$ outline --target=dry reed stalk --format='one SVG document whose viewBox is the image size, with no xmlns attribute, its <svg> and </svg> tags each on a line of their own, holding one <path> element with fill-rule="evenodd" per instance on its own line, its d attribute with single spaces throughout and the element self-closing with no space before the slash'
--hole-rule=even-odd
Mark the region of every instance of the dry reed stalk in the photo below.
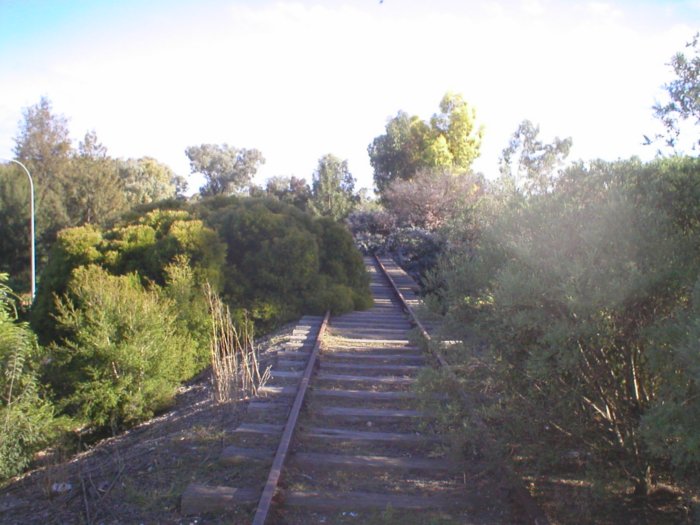
<svg viewBox="0 0 700 525">
<path fill-rule="evenodd" d="M 212 373 L 214 388 L 214 397 L 217 402 L 229 401 L 235 397 L 257 395 L 258 388 L 263 387 L 270 375 L 268 367 L 262 375 L 254 341 L 253 332 L 247 319 L 244 323 L 240 334 L 232 322 L 229 309 L 207 283 L 204 290 L 207 296 L 212 324 L 211 339 L 211 351 Z"/>
</svg>

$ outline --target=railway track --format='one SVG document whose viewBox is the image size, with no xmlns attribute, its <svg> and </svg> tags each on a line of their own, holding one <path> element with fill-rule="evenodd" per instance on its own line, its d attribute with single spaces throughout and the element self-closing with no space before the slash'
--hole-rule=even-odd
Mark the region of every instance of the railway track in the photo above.
<svg viewBox="0 0 700 525">
<path fill-rule="evenodd" d="M 262 390 L 264 397 L 250 402 L 246 419 L 233 433 L 231 444 L 224 449 L 219 460 L 237 469 L 261 472 L 260 483 L 237 488 L 191 484 L 182 496 L 182 514 L 227 513 L 247 507 L 253 509 L 242 520 L 253 524 L 368 523 L 511 523 L 509 506 L 471 477 L 470 469 L 459 452 L 454 452 L 439 436 L 431 432 L 432 416 L 421 410 L 413 387 L 427 358 L 408 336 L 416 322 L 406 315 L 418 302 L 413 281 L 390 260 L 365 259 L 375 303 L 370 310 L 331 317 L 306 317 L 301 320 L 285 350 L 278 354 L 270 383 Z M 432 326 L 418 323 L 419 329 L 429 336 Z"/>
</svg>

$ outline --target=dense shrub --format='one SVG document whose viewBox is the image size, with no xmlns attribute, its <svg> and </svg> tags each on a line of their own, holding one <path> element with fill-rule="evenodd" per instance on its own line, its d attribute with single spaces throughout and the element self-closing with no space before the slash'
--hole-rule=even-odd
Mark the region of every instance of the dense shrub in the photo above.
<svg viewBox="0 0 700 525">
<path fill-rule="evenodd" d="M 43 343 L 47 344 L 63 335 L 55 321 L 55 301 L 65 293 L 72 271 L 76 268 L 90 264 L 98 264 L 113 274 L 118 275 L 137 272 L 142 282 L 154 282 L 162 286 L 168 278 L 167 267 L 183 255 L 191 267 L 195 284 L 200 286 L 208 280 L 216 289 L 222 281 L 221 273 L 225 255 L 225 248 L 215 232 L 184 210 L 160 210 L 156 209 L 133 221 L 114 228 L 104 233 L 90 226 L 65 229 L 59 233 L 48 263 L 41 277 L 35 304 L 32 310 L 32 324 Z"/>
<path fill-rule="evenodd" d="M 321 230 L 319 248 L 320 273 L 327 278 L 332 285 L 341 285 L 348 289 L 352 298 L 352 303 L 349 308 L 331 308 L 334 313 L 348 311 L 353 309 L 362 310 L 370 307 L 372 303 L 372 298 L 368 287 L 369 279 L 365 271 L 363 260 L 361 254 L 355 247 L 353 240 L 346 227 L 330 219 L 320 219 Z"/>
<path fill-rule="evenodd" d="M 8 278 L 6 274 L 0 274 L 0 480 L 7 478 L 20 472 L 29 464 L 34 453 L 51 439 L 54 428 L 54 410 L 50 403 L 42 397 L 37 371 L 40 356 L 36 338 L 27 325 L 17 321 L 11 290 L 5 284 Z"/>
<path fill-rule="evenodd" d="M 42 278 L 33 314 L 34 322 L 51 351 L 50 364 L 44 372 L 62 410 L 92 428 L 123 428 L 146 418 L 169 403 L 176 385 L 207 366 L 211 323 L 202 285 L 207 282 L 222 294 L 238 324 L 253 321 L 258 334 L 309 311 L 321 313 L 331 307 L 336 313 L 370 305 L 371 299 L 363 264 L 347 229 L 331 221 L 314 218 L 295 207 L 273 199 L 215 197 L 199 202 L 188 209 L 151 209 L 105 232 L 89 227 L 62 230 Z"/>
<path fill-rule="evenodd" d="M 651 467 L 662 468 L 668 459 L 687 469 L 698 465 L 697 386 L 700 380 L 697 349 L 691 350 L 699 317 L 693 290 L 700 270 L 700 192 L 700 163 L 692 159 L 674 159 L 644 164 L 636 160 L 613 163 L 597 162 L 573 166 L 558 179 L 552 192 L 536 195 L 487 196 L 490 202 L 479 209 L 484 215 L 464 228 L 481 227 L 467 251 L 459 231 L 441 265 L 441 276 L 447 284 L 442 299 L 457 334 L 467 340 L 475 328 L 488 346 L 474 345 L 463 359 L 473 364 L 463 370 L 490 370 L 487 381 L 496 402 L 485 412 L 511 442 L 530 444 L 534 457 L 556 459 L 569 450 L 583 451 L 600 472 L 626 476 L 644 493 L 653 481 Z"/>
<path fill-rule="evenodd" d="M 204 200 L 197 208 L 207 223 L 217 231 L 227 246 L 226 270 L 223 289 L 225 298 L 234 309 L 246 309 L 257 326 L 265 330 L 281 322 L 297 317 L 306 311 L 321 313 L 332 306 L 339 312 L 367 306 L 370 293 L 362 259 L 354 245 L 350 234 L 345 227 L 327 219 L 316 219 L 293 206 L 271 198 L 225 199 Z M 347 287 L 352 301 L 336 302 L 328 292 L 329 286 L 340 285 Z"/>
<path fill-rule="evenodd" d="M 137 273 L 114 277 L 98 265 L 78 267 L 72 273 L 67 292 L 57 303 L 57 321 L 64 336 L 52 346 L 49 375 L 65 411 L 82 419 L 90 426 L 118 428 L 142 421 L 169 404 L 180 381 L 191 376 L 196 369 L 195 346 L 185 327 L 178 323 L 177 305 L 165 296 L 159 288 L 144 289 Z"/>
</svg>

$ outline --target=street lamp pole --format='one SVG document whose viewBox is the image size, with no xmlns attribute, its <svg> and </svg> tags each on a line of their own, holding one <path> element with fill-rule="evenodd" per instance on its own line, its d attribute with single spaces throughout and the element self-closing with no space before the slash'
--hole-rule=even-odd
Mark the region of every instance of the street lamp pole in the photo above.
<svg viewBox="0 0 700 525">
<path fill-rule="evenodd" d="M 23 163 L 12 158 L 10 161 L 22 167 L 28 178 L 30 187 L 30 226 L 31 248 L 30 254 L 31 262 L 31 293 L 32 301 L 35 297 L 36 286 L 35 273 L 35 222 L 34 199 L 34 186 L 32 178 L 28 169 Z"/>
</svg>

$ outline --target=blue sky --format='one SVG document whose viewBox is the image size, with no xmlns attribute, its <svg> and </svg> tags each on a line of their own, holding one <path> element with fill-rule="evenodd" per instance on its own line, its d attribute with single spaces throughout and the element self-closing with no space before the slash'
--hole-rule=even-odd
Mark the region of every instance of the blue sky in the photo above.
<svg viewBox="0 0 700 525">
<path fill-rule="evenodd" d="M 475 107 L 486 132 L 481 156 L 474 167 L 490 176 L 497 172 L 498 155 L 522 118 L 540 124 L 543 138 L 573 137 L 572 158 L 651 157 L 655 150 L 641 147 L 642 135 L 657 131 L 651 109 L 671 75 L 667 62 L 700 28 L 700 1 L 556 1 L 552 0 L 452 1 L 365 0 L 316 2 L 300 1 L 122 1 L 0 0 L 0 157 L 10 157 L 22 110 L 48 95 L 56 112 L 67 116 L 75 143 L 92 128 L 114 157 L 153 156 L 185 176 L 189 173 L 185 147 L 208 142 L 259 148 L 267 159 L 258 179 L 280 174 L 310 177 L 320 157 L 329 152 L 346 159 L 361 186 L 371 186 L 371 172 L 365 148 L 382 131 L 387 119 L 401 109 L 428 119 L 437 109 L 440 98 L 448 90 L 460 92 Z"/>
</svg>

